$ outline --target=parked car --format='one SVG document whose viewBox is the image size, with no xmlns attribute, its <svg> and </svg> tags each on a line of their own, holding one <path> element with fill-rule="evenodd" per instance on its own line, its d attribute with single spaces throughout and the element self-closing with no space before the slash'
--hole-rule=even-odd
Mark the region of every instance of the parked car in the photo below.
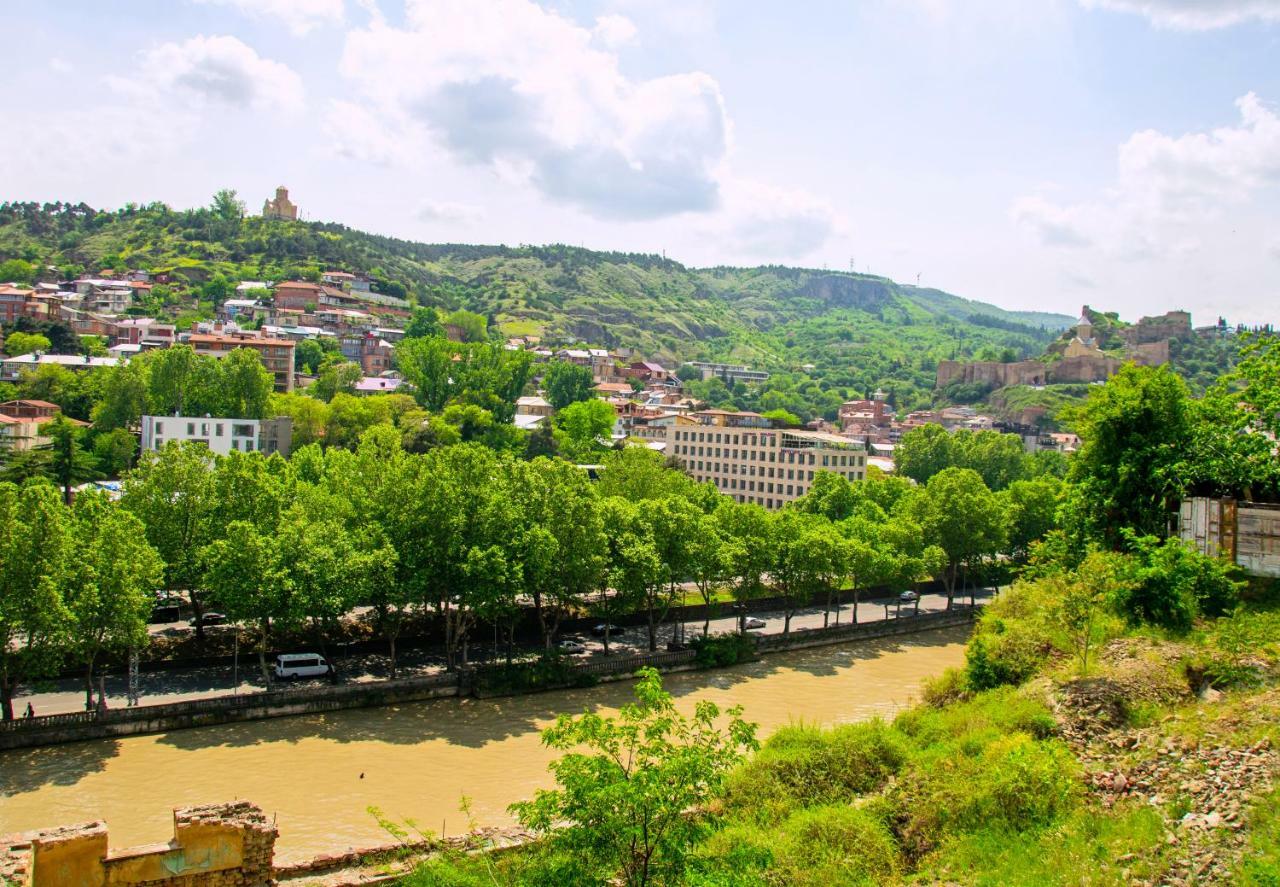
<svg viewBox="0 0 1280 887">
<path fill-rule="evenodd" d="M 622 629 L 616 625 L 604 623 L 599 623 L 591 629 L 592 636 L 601 637 L 605 636 L 606 631 L 611 637 L 621 633 Z"/>
<path fill-rule="evenodd" d="M 227 618 L 224 614 L 217 612 L 206 612 L 196 619 L 193 619 L 193 624 L 202 624 L 206 626 L 211 626 L 224 624 Z"/>
<path fill-rule="evenodd" d="M 317 654 L 305 653 L 281 654 L 277 656 L 274 668 L 274 673 L 277 678 L 286 680 L 326 676 L 332 672 L 332 666 L 322 657 Z"/>
<path fill-rule="evenodd" d="M 586 653 L 587 649 L 581 641 L 575 638 L 565 638 L 559 642 L 558 648 L 561 653 L 572 655 L 581 655 Z"/>
<path fill-rule="evenodd" d="M 767 625 L 766 621 L 757 617 L 748 617 L 743 621 L 744 630 L 757 630 L 764 629 Z"/>
<path fill-rule="evenodd" d="M 181 610 L 177 603 L 166 603 L 162 604 L 158 604 L 154 607 L 148 620 L 149 624 L 164 624 L 178 622 L 181 618 Z"/>
<path fill-rule="evenodd" d="M 913 603 L 919 600 L 919 596 L 915 591 L 909 590 L 905 590 L 899 596 L 899 601 L 903 603 Z"/>
</svg>

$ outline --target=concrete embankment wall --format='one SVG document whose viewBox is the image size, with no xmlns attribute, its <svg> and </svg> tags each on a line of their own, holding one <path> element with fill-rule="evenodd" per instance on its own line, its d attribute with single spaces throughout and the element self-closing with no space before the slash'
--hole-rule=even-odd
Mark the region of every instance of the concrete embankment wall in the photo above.
<svg viewBox="0 0 1280 887">
<path fill-rule="evenodd" d="M 429 677 L 353 684 L 309 689 L 277 691 L 165 704 L 39 717 L 0 723 L 0 750 L 149 733 L 259 719 L 472 695 L 475 690 L 475 672 L 466 671 Z M 819 629 L 794 630 L 789 636 L 773 635 L 755 637 L 757 655 L 911 634 L 970 624 L 976 612 L 963 606 L 951 611 Z M 649 666 L 665 672 L 694 670 L 697 666 L 692 649 L 583 662 L 574 667 L 574 671 L 603 681 L 628 679 L 639 668 Z"/>
</svg>

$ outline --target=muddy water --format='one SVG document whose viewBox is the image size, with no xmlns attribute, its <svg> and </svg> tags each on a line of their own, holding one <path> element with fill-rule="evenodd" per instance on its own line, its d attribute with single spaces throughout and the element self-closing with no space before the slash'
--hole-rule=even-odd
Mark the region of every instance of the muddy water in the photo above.
<svg viewBox="0 0 1280 887">
<path fill-rule="evenodd" d="M 424 829 L 451 834 L 466 830 L 458 799 L 464 794 L 472 798 L 474 818 L 483 825 L 508 823 L 507 805 L 550 783 L 545 768 L 552 755 L 540 745 L 539 732 L 559 713 L 593 709 L 608 714 L 630 697 L 629 681 L 587 689 L 493 700 L 449 700 L 185 730 L 164 734 L 0 753 L 0 833 L 101 818 L 107 821 L 114 847 L 167 839 L 171 807 L 248 797 L 276 816 L 280 830 L 277 858 L 287 861 L 387 840 L 365 808 L 375 805 L 396 819 L 413 818 Z M 840 723 L 893 713 L 917 696 L 923 680 L 961 662 L 965 629 L 956 629 L 873 642 L 795 652 L 720 671 L 669 675 L 664 682 L 687 713 L 696 699 L 708 698 L 722 705 L 742 704 L 749 719 L 760 723 L 762 737 L 787 722 Z"/>
</svg>

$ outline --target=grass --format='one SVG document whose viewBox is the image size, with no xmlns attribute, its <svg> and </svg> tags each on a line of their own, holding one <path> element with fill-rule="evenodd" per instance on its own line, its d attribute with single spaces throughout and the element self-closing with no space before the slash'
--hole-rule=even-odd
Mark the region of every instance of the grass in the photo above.
<svg viewBox="0 0 1280 887">
<path fill-rule="evenodd" d="M 1250 813 L 1249 822 L 1251 833 L 1248 849 L 1235 873 L 1235 882 L 1243 887 L 1280 887 L 1280 787 L 1256 801 Z"/>
</svg>

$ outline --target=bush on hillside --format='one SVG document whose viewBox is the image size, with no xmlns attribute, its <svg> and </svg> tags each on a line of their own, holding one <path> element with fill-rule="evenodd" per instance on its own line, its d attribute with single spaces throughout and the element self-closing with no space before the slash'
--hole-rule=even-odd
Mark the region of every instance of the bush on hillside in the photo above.
<svg viewBox="0 0 1280 887">
<path fill-rule="evenodd" d="M 796 807 L 849 801 L 858 795 L 877 790 L 906 763 L 908 747 L 901 734 L 881 721 L 873 720 L 865 723 L 841 726 L 827 730 L 807 725 L 792 725 L 779 729 L 752 759 L 733 772 L 727 782 L 723 798 L 727 809 L 744 812 L 762 822 L 776 821 Z"/>
</svg>

